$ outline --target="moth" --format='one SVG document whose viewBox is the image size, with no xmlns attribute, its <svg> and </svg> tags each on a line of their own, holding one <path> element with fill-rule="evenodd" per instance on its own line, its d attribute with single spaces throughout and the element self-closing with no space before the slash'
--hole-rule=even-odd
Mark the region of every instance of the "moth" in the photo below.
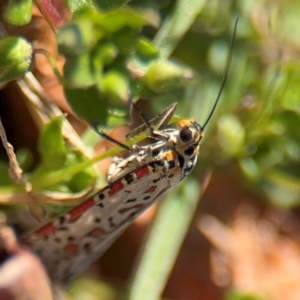
<svg viewBox="0 0 300 300">
<path fill-rule="evenodd" d="M 145 123 L 128 135 L 130 137 L 146 129 L 149 137 L 155 141 L 145 146 L 136 145 L 130 148 L 112 139 L 102 132 L 98 132 L 103 136 L 130 151 L 131 153 L 127 158 L 117 160 L 111 166 L 108 177 L 108 185 L 82 203 L 38 229 L 23 238 L 23 242 L 28 245 L 40 256 L 53 280 L 57 282 L 64 283 L 81 273 L 101 255 L 132 222 L 136 218 L 150 206 L 167 190 L 178 185 L 193 169 L 196 163 L 199 152 L 199 146 L 202 139 L 204 130 L 211 119 L 216 108 L 226 81 L 231 57 L 231 53 L 237 22 L 236 22 L 225 73 L 221 87 L 212 109 L 205 123 L 201 126 L 196 121 L 183 119 L 178 122 L 175 128 L 164 128 L 172 116 L 176 108 L 176 104 L 171 105 L 160 116 L 162 120 L 156 130 L 152 129 L 152 124 L 157 118 L 147 121 L 141 112 L 139 112 Z"/>
</svg>

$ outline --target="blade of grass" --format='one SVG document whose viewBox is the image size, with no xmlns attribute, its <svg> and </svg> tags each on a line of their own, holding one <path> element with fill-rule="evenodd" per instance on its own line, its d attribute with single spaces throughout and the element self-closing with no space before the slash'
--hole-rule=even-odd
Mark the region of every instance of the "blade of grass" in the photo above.
<svg viewBox="0 0 300 300">
<path fill-rule="evenodd" d="M 175 7 L 173 14 L 167 17 L 155 37 L 153 41 L 154 45 L 160 49 L 162 57 L 168 57 L 172 52 L 186 32 L 189 30 L 195 19 L 202 10 L 206 2 L 205 0 L 178 0 Z"/>
<path fill-rule="evenodd" d="M 155 222 L 152 227 L 139 264 L 133 278 L 132 286 L 130 291 L 129 300 L 155 300 L 159 299 L 172 269 L 193 216 L 194 212 L 204 188 L 195 180 L 190 178 L 181 185 L 179 191 L 176 189 L 171 192 L 168 197 L 161 205 L 157 216 Z"/>
</svg>

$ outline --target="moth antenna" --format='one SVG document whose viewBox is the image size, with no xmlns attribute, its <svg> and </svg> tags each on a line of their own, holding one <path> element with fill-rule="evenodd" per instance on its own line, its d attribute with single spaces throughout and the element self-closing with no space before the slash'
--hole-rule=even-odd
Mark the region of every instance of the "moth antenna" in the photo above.
<svg viewBox="0 0 300 300">
<path fill-rule="evenodd" d="M 237 18 L 235 22 L 234 28 L 230 45 L 229 53 L 228 56 L 225 69 L 225 72 L 220 89 L 216 99 L 213 107 L 207 119 L 202 127 L 202 130 L 203 132 L 206 126 L 209 122 L 213 115 L 218 103 L 222 93 L 228 76 L 232 55 L 233 46 L 235 38 L 237 26 L 239 18 Z"/>
<path fill-rule="evenodd" d="M 138 114 L 140 118 L 148 129 L 149 129 L 151 135 L 153 135 L 154 130 L 151 125 L 150 123 L 143 113 L 131 99 L 131 104 L 134 109 L 135 109 Z"/>
<path fill-rule="evenodd" d="M 118 141 L 104 133 L 103 131 L 98 129 L 97 126 L 93 125 L 92 128 L 103 138 L 107 140 L 124 149 L 124 150 L 131 151 L 132 151 L 132 149 L 126 145 Z"/>
</svg>

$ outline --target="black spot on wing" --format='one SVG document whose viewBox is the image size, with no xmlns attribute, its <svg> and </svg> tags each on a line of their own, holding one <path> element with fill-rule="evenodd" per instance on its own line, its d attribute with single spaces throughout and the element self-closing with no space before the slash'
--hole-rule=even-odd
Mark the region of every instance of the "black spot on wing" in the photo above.
<svg viewBox="0 0 300 300">
<path fill-rule="evenodd" d="M 178 157 L 179 165 L 180 169 L 183 169 L 185 161 L 184 157 L 182 156 L 178 153 Z"/>
<path fill-rule="evenodd" d="M 153 150 L 152 152 L 152 156 L 155 157 L 159 155 L 160 151 L 161 150 Z"/>
<path fill-rule="evenodd" d="M 184 170 L 184 172 L 185 176 L 191 172 L 194 167 L 194 165 L 193 165 L 186 167 Z"/>
<path fill-rule="evenodd" d="M 41 238 L 46 241 L 49 239 L 49 235 L 45 235 Z"/>
<path fill-rule="evenodd" d="M 105 197 L 106 196 L 102 193 L 101 192 L 98 196 L 99 200 L 103 200 Z"/>
<path fill-rule="evenodd" d="M 156 161 L 151 162 L 147 165 L 150 167 L 151 167 L 153 173 L 155 173 L 157 170 L 157 168 L 162 167 L 164 167 L 164 162 L 160 160 L 158 160 Z"/>
<path fill-rule="evenodd" d="M 132 183 L 134 180 L 134 178 L 132 174 L 127 174 L 124 178 L 126 182 L 128 185 Z"/>
<path fill-rule="evenodd" d="M 175 161 L 174 160 L 170 160 L 169 162 L 168 160 L 169 169 L 173 169 L 175 166 Z"/>
<path fill-rule="evenodd" d="M 154 162 L 152 162 L 148 164 L 151 168 L 153 173 L 155 173 L 156 169 L 156 166 Z"/>
<path fill-rule="evenodd" d="M 126 200 L 126 203 L 134 202 L 138 199 L 134 198 L 132 199 L 130 199 Z"/>
<path fill-rule="evenodd" d="M 70 235 L 67 239 L 68 242 L 71 243 L 75 241 L 75 238 L 71 236 Z"/>
<path fill-rule="evenodd" d="M 100 207 L 100 208 L 104 208 L 104 204 L 102 202 L 96 205 Z"/>
<path fill-rule="evenodd" d="M 86 243 L 83 245 L 83 249 L 88 253 L 91 253 L 92 251 L 92 247 L 91 243 Z"/>
<path fill-rule="evenodd" d="M 64 214 L 62 217 L 61 215 L 58 219 L 58 220 L 60 226 L 64 224 L 66 221 L 66 217 Z"/>
<path fill-rule="evenodd" d="M 62 231 L 67 231 L 70 230 L 66 227 L 60 227 L 59 230 Z"/>
<path fill-rule="evenodd" d="M 188 165 L 186 167 L 183 171 L 183 176 L 179 179 L 182 180 L 184 178 L 191 172 L 195 165 L 195 161 L 197 157 L 198 156 L 193 156 L 195 157 L 192 157 L 189 161 Z"/>
<path fill-rule="evenodd" d="M 158 178 L 153 180 L 152 182 L 155 184 L 161 180 L 161 177 Z"/>
<path fill-rule="evenodd" d="M 152 164 L 156 164 L 154 165 L 158 167 L 163 167 L 164 165 L 164 161 L 162 160 L 158 160 L 154 161 L 150 164 L 154 163 Z"/>
<path fill-rule="evenodd" d="M 167 170 L 167 167 L 165 165 L 162 169 L 163 174 L 166 174 Z M 161 176 L 161 178 L 162 178 L 162 177 Z"/>
<path fill-rule="evenodd" d="M 196 147 L 190 147 L 188 148 L 184 151 L 185 155 L 190 156 L 192 156 L 194 154 L 195 148 Z"/>
<path fill-rule="evenodd" d="M 111 227 L 111 228 L 115 227 L 115 225 L 113 221 L 113 217 L 110 217 L 108 220 Z"/>
</svg>

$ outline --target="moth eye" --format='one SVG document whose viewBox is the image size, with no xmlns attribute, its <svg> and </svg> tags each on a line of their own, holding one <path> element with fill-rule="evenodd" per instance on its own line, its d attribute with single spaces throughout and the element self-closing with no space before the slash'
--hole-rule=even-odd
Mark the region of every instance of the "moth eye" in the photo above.
<svg viewBox="0 0 300 300">
<path fill-rule="evenodd" d="M 192 132 L 188 127 L 185 127 L 185 128 L 181 130 L 180 134 L 180 138 L 182 142 L 187 143 L 191 141 L 193 137 Z"/>
</svg>

